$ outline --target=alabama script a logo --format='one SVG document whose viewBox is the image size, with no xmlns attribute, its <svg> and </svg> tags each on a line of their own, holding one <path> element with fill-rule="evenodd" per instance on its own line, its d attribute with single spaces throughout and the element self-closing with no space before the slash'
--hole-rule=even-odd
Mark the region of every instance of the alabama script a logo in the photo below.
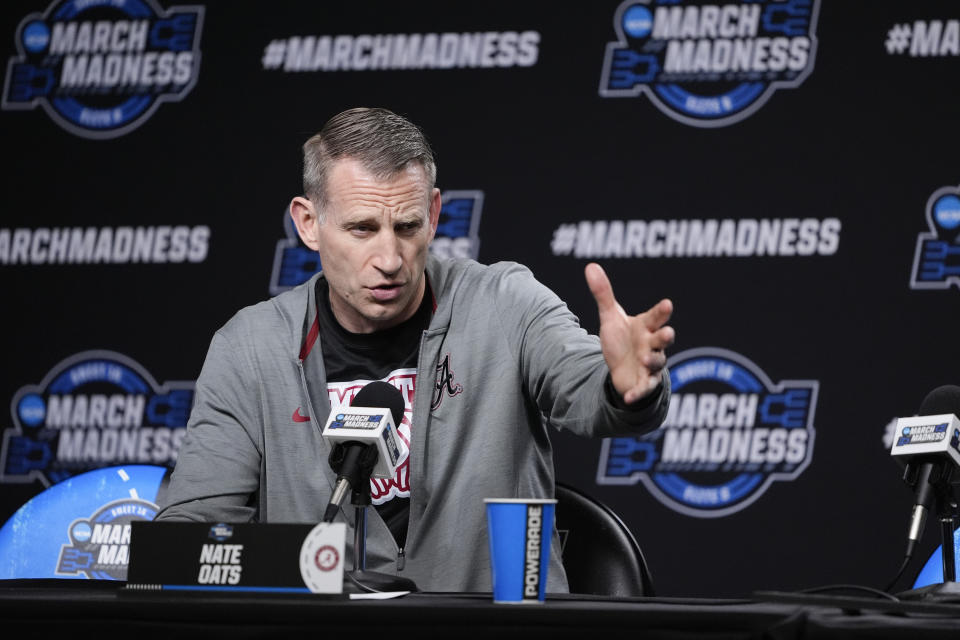
<svg viewBox="0 0 960 640">
<path fill-rule="evenodd" d="M 431 405 L 431 411 L 435 410 L 440 406 L 445 392 L 451 397 L 460 394 L 463 390 L 462 385 L 458 383 L 454 383 L 453 377 L 453 373 L 450 367 L 450 357 L 447 353 L 437 366 L 437 373 Z"/>
</svg>

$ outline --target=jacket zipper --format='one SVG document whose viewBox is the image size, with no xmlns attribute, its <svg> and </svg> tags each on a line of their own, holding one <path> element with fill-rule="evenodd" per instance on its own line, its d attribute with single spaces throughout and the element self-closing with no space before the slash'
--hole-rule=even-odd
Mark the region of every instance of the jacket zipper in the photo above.
<svg viewBox="0 0 960 640">
<path fill-rule="evenodd" d="M 399 572 L 404 570 L 405 566 L 405 555 L 403 547 L 398 547 L 397 562 L 397 571 Z"/>
</svg>

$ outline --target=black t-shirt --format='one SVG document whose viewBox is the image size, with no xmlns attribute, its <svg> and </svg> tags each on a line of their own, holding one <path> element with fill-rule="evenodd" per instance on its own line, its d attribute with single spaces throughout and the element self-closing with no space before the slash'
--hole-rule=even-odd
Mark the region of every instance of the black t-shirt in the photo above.
<svg viewBox="0 0 960 640">
<path fill-rule="evenodd" d="M 422 332 L 427 329 L 432 315 L 433 306 L 428 283 L 421 305 L 411 318 L 396 326 L 369 334 L 358 334 L 347 331 L 337 321 L 330 306 L 328 282 L 324 278 L 318 278 L 315 291 L 318 304 L 318 320 L 324 363 L 328 382 L 342 382 L 382 380 L 398 369 L 416 369 Z M 405 545 L 409 512 L 409 498 L 397 496 L 375 506 L 401 548 Z"/>
</svg>

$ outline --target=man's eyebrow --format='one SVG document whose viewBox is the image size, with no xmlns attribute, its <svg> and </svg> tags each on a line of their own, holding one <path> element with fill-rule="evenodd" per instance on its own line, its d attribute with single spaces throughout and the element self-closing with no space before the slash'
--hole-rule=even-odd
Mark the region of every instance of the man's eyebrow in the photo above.
<svg viewBox="0 0 960 640">
<path fill-rule="evenodd" d="M 378 215 L 363 213 L 355 213 L 353 214 L 347 214 L 341 219 L 340 223 L 345 226 L 348 226 L 358 224 L 380 224 L 380 219 Z"/>
</svg>

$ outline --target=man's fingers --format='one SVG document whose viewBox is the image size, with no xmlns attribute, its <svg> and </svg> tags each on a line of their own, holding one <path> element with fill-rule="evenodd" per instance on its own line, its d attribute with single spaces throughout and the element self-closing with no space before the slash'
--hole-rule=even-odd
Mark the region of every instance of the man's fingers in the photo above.
<svg viewBox="0 0 960 640">
<path fill-rule="evenodd" d="M 675 337 L 675 330 L 670 326 L 663 326 L 656 329 L 649 329 L 647 322 L 642 319 L 633 324 L 631 331 L 634 343 L 638 349 L 647 349 L 657 351 L 661 351 L 669 347 L 674 343 Z"/>
<path fill-rule="evenodd" d="M 644 357 L 644 364 L 650 373 L 655 373 L 666 367 L 666 356 L 664 352 L 660 350 L 656 350 L 647 353 Z"/>
<path fill-rule="evenodd" d="M 661 383 L 662 373 L 659 372 L 646 378 L 627 391 L 623 396 L 624 401 L 628 404 L 630 404 L 645 396 L 655 389 Z"/>
<path fill-rule="evenodd" d="M 609 279 L 600 265 L 595 263 L 589 263 L 585 269 L 585 274 L 588 286 L 598 306 L 600 314 L 617 309 L 618 305 L 613 293 Z"/>
<path fill-rule="evenodd" d="M 675 339 L 675 330 L 669 326 L 665 326 L 652 333 L 648 344 L 651 349 L 661 351 L 672 345 Z"/>
<path fill-rule="evenodd" d="M 643 314 L 644 322 L 647 327 L 650 331 L 656 331 L 665 325 L 672 315 L 673 309 L 673 304 L 671 300 L 665 298 L 660 301 Z"/>
</svg>

